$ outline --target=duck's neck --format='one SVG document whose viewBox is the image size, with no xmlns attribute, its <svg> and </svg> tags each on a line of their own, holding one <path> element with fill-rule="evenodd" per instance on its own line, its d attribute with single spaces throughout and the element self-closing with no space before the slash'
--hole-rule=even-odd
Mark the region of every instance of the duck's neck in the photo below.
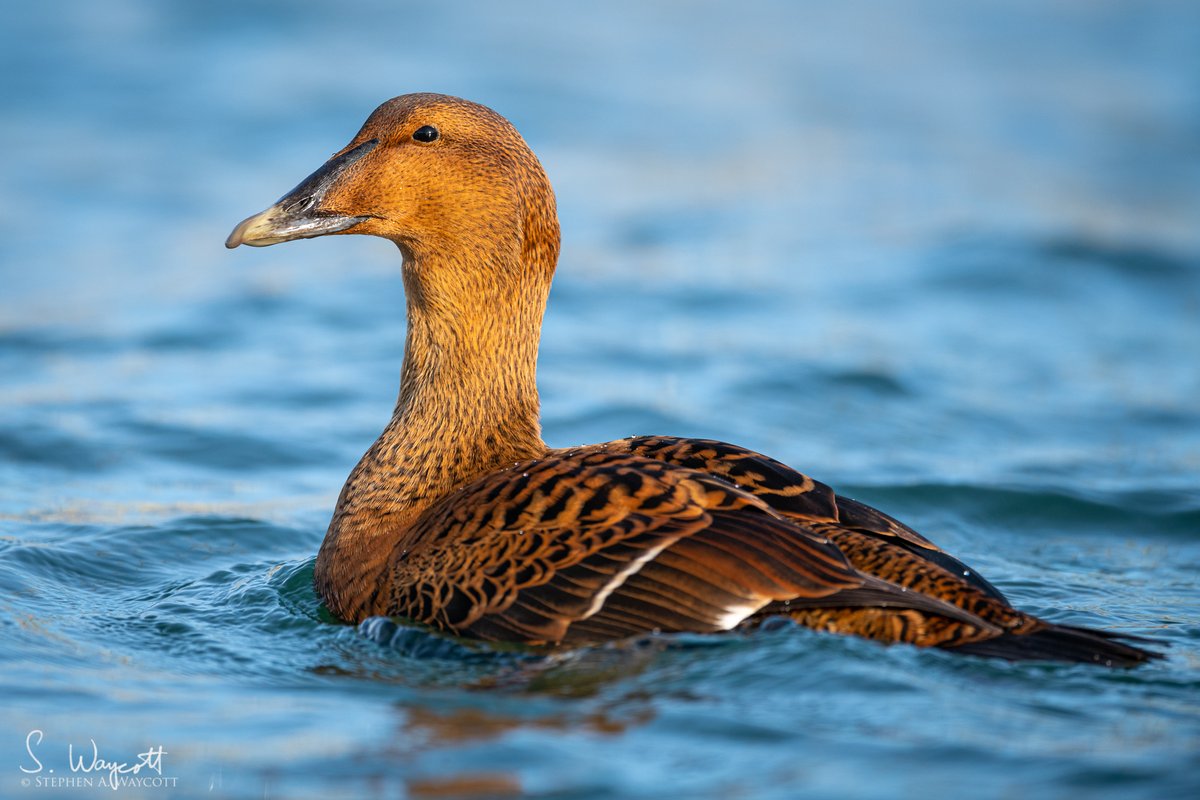
<svg viewBox="0 0 1200 800">
<path fill-rule="evenodd" d="M 549 286 L 547 281 L 529 280 L 530 271 L 522 265 L 520 253 L 496 254 L 492 261 L 469 264 L 438 263 L 409 255 L 404 262 L 408 325 L 399 397 L 390 423 L 348 477 L 330 532 L 347 536 L 393 535 L 432 503 L 476 477 L 515 462 L 541 456 L 547 449 L 540 435 L 536 364 L 542 318 Z M 437 276 L 436 284 L 425 276 Z"/>
<path fill-rule="evenodd" d="M 406 267 L 408 327 L 400 391 L 393 417 L 374 448 L 394 474 L 389 480 L 397 496 L 411 496 L 415 503 L 434 501 L 476 476 L 515 461 L 536 457 L 546 450 L 540 435 L 536 366 L 541 324 L 548 287 L 493 282 L 486 277 L 495 274 L 490 268 L 466 275 L 463 284 L 440 296 L 419 282 L 419 274 L 426 266 L 418 262 Z"/>
</svg>

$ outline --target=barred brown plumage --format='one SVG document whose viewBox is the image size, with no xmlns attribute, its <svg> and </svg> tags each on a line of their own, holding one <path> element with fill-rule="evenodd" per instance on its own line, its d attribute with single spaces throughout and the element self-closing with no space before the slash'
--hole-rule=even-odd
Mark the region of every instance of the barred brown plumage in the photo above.
<svg viewBox="0 0 1200 800">
<path fill-rule="evenodd" d="M 1056 659 L 1127 667 L 1161 656 L 1132 637 L 1047 622 L 1013 608 L 993 585 L 911 528 L 766 456 L 724 442 L 666 437 L 638 437 L 565 450 L 549 449 L 541 439 L 535 371 L 542 316 L 558 255 L 559 231 L 553 191 L 539 162 L 509 121 L 483 106 L 440 94 L 402 96 L 379 106 L 346 148 L 274 206 L 236 226 L 226 245 L 263 245 L 321 235 L 362 232 L 393 240 L 402 251 L 408 322 L 400 395 L 391 422 L 348 477 L 315 565 L 316 588 L 332 613 L 349 622 L 380 614 L 402 617 L 464 637 L 551 645 L 595 642 L 653 631 L 713 632 L 745 627 L 777 614 L 818 630 L 1013 659 Z"/>
</svg>

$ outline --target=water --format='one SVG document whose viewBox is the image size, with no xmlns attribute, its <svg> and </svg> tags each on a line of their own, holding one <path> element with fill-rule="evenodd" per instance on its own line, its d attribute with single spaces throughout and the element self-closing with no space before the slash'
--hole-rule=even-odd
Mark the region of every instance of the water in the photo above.
<svg viewBox="0 0 1200 800">
<path fill-rule="evenodd" d="M 116 1 L 13 5 L 0 32 L 0 142 L 6 155 L 0 192 L 0 797 L 107 796 L 104 789 L 20 784 L 72 775 L 67 748 L 124 762 L 161 745 L 161 774 L 175 785 L 117 792 L 138 797 L 486 797 L 599 798 L 1192 797 L 1200 790 L 1200 294 L 1200 17 L 1192 3 L 740 4 L 619 3 L 584 9 L 547 5 Z M 220 245 L 235 222 L 273 201 L 346 141 L 378 101 L 413 90 L 443 91 L 486 102 L 513 118 L 542 158 L 557 188 L 566 244 L 546 323 L 540 376 L 548 441 L 559 446 L 647 432 L 715 436 L 764 450 L 904 519 L 979 569 L 1022 607 L 1057 620 L 1158 636 L 1171 644 L 1169 660 L 1129 672 L 995 662 L 811 634 L 788 626 L 741 637 L 660 637 L 546 659 L 377 626 L 361 631 L 329 621 L 310 588 L 313 557 L 345 474 L 381 428 L 394 400 L 402 345 L 403 299 L 393 247 L 352 236 L 228 254 Z"/>
</svg>

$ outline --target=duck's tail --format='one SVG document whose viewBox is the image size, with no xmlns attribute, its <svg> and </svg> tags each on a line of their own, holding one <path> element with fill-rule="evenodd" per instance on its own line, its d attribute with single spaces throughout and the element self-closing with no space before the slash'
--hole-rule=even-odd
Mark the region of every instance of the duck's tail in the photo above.
<svg viewBox="0 0 1200 800">
<path fill-rule="evenodd" d="M 1005 634 L 989 640 L 947 648 L 959 653 L 1000 658 L 1012 661 L 1052 661 L 1095 664 L 1108 667 L 1125 668 L 1164 658 L 1165 653 L 1139 645 L 1166 645 L 1162 640 L 1068 625 L 1048 624 L 1045 628 L 1027 634 Z"/>
</svg>

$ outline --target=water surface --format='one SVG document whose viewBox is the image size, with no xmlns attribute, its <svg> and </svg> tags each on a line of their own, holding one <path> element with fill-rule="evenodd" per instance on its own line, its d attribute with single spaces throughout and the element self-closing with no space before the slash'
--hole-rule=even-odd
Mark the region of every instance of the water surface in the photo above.
<svg viewBox="0 0 1200 800">
<path fill-rule="evenodd" d="M 71 774 L 67 747 L 124 761 L 159 745 L 166 786 L 123 791 L 137 797 L 482 797 L 601 798 L 1190 797 L 1200 791 L 1200 108 L 1200 17 L 1190 3 L 801 4 L 616 3 L 585 9 L 549 5 L 114 1 L 31 4 L 8 10 L 0 38 L 4 169 L 0 205 L 0 797 L 111 796 L 99 789 L 21 784 Z M 645 433 L 715 436 L 763 450 L 902 518 L 983 572 L 1019 606 L 1057 621 L 1157 636 L 1170 644 L 1170 659 L 1131 672 L 991 661 L 812 634 L 786 625 L 747 636 L 657 637 L 543 659 L 375 624 L 363 630 L 330 621 L 311 590 L 312 562 L 344 476 L 383 426 L 395 397 L 405 324 L 397 254 L 387 242 L 346 237 L 229 254 L 220 246 L 234 223 L 278 197 L 345 143 L 380 100 L 417 89 L 450 92 L 488 103 L 513 119 L 542 158 L 558 191 L 565 245 L 543 337 L 540 381 L 547 441 L 560 446 Z M 33 729 L 41 774 L 25 750 Z"/>
</svg>

